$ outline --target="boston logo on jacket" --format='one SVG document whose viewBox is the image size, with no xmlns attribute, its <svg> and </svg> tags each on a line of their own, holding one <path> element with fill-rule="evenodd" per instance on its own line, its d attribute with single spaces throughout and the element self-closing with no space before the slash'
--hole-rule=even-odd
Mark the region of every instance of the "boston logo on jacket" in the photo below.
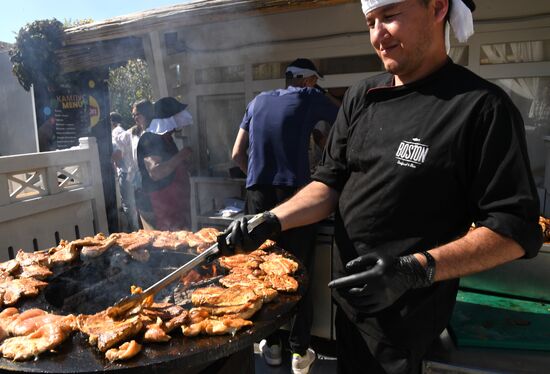
<svg viewBox="0 0 550 374">
<path fill-rule="evenodd" d="M 421 143 L 419 138 L 413 138 L 412 141 L 402 141 L 399 146 L 395 156 L 397 160 L 397 165 L 413 168 L 423 164 L 429 151 L 429 146 Z"/>
</svg>

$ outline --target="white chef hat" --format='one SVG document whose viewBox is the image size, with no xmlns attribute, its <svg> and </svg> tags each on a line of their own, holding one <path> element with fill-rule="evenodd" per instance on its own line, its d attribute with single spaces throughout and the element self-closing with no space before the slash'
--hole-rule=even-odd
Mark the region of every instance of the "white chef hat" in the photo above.
<svg viewBox="0 0 550 374">
<path fill-rule="evenodd" d="M 192 116 L 190 112 L 186 110 L 183 110 L 170 117 L 166 118 L 156 118 L 152 120 L 146 131 L 161 135 L 174 130 L 178 130 L 184 127 L 189 126 L 193 124 L 193 120 Z"/>
<path fill-rule="evenodd" d="M 475 11 L 475 3 L 471 0 L 449 0 L 450 9 L 449 20 L 450 26 L 453 30 L 455 36 L 459 42 L 466 42 L 470 36 L 474 34 L 472 11 Z M 363 13 L 366 15 L 370 12 L 380 7 L 405 1 L 406 0 L 361 0 Z M 446 29 L 446 41 L 447 51 L 450 47 L 449 34 L 449 28 L 447 24 Z"/>
</svg>

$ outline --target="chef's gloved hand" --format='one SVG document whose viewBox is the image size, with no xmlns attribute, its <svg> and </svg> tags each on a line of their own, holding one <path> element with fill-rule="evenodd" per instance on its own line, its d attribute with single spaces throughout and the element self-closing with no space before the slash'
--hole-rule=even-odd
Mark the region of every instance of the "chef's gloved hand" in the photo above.
<svg viewBox="0 0 550 374">
<path fill-rule="evenodd" d="M 218 236 L 218 245 L 221 251 L 222 255 L 230 255 L 236 252 L 249 252 L 256 249 L 268 239 L 276 237 L 281 231 L 281 225 L 279 219 L 272 213 L 267 211 L 256 215 L 246 215 L 240 218 L 234 220 L 224 232 Z M 249 222 L 253 219 L 258 219 L 257 224 L 253 221 L 249 226 Z"/>
<path fill-rule="evenodd" d="M 391 256 L 386 254 L 371 253 L 356 258 L 346 264 L 346 269 L 351 275 L 333 280 L 328 284 L 329 288 L 334 288 L 354 307 L 360 312 L 371 314 L 382 310 L 392 305 L 408 290 L 430 286 L 432 282 L 425 269 L 413 255 L 398 257 Z"/>
</svg>

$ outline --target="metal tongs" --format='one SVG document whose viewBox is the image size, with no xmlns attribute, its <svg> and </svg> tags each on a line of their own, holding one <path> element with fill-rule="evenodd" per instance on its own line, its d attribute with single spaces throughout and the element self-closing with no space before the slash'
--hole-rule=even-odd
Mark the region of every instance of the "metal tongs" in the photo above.
<svg viewBox="0 0 550 374">
<path fill-rule="evenodd" d="M 107 314 L 112 317 L 119 316 L 139 305 L 144 300 L 148 297 L 154 295 L 167 286 L 178 279 L 197 266 L 205 262 L 212 261 L 215 257 L 219 255 L 220 251 L 218 247 L 218 243 L 216 243 L 174 271 L 151 286 L 142 292 L 125 297 L 120 300 L 114 305 L 107 309 Z M 248 222 L 248 232 L 250 233 L 260 224 L 265 221 L 264 215 L 260 213 L 251 218 Z"/>
</svg>

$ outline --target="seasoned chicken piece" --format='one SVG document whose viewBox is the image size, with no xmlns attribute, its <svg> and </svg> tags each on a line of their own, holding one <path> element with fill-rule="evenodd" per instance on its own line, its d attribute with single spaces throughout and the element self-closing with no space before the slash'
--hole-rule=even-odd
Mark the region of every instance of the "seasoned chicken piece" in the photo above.
<svg viewBox="0 0 550 374">
<path fill-rule="evenodd" d="M 113 348 L 108 350 L 105 355 L 107 359 L 111 362 L 122 360 L 126 360 L 131 358 L 138 354 L 141 350 L 142 346 L 134 340 L 129 341 L 131 342 L 126 342 L 117 348 Z"/>
<path fill-rule="evenodd" d="M 141 262 L 147 262 L 149 259 L 149 253 L 147 249 L 153 242 L 158 235 L 158 231 L 153 231 L 139 230 L 138 232 L 128 233 L 118 233 L 117 243 L 123 250 L 135 260 Z"/>
<path fill-rule="evenodd" d="M 213 316 L 217 316 L 232 315 L 240 318 L 247 319 L 251 318 L 257 311 L 261 309 L 263 302 L 261 298 L 258 298 L 257 300 L 243 304 L 237 305 L 235 306 L 217 307 L 201 306 L 204 310 L 208 311 L 209 314 Z"/>
<path fill-rule="evenodd" d="M 42 288 L 46 287 L 47 283 L 42 281 L 31 278 L 19 279 L 14 279 L 10 277 L 0 280 L 0 290 L 4 291 L 3 298 L 3 305 L 14 305 L 21 297 L 26 296 L 37 296 Z"/>
<path fill-rule="evenodd" d="M 142 248 L 147 248 L 154 240 L 158 234 L 153 235 L 150 233 L 145 235 L 145 230 L 139 230 L 138 232 L 128 233 L 121 233 L 117 240 L 117 244 L 125 250 L 130 252 L 137 249 Z"/>
<path fill-rule="evenodd" d="M 50 266 L 60 265 L 73 262 L 78 258 L 79 253 L 77 247 L 71 243 L 65 240 L 61 240 L 58 246 L 50 248 L 48 251 L 49 258 L 48 259 Z"/>
<path fill-rule="evenodd" d="M 20 266 L 17 271 L 14 272 L 13 275 L 19 278 L 35 278 L 33 279 L 43 280 L 54 274 L 48 267 L 35 263 L 37 264 L 32 264 L 28 265 Z"/>
<path fill-rule="evenodd" d="M 26 252 L 20 249 L 16 255 L 15 260 L 22 266 L 27 266 L 35 264 L 43 265 L 44 266 L 48 266 L 49 264 L 47 251 Z"/>
<path fill-rule="evenodd" d="M 210 287 L 201 288 L 194 291 L 191 297 L 192 303 L 196 306 L 206 306 L 225 307 L 241 305 L 258 300 L 259 296 L 255 294 L 253 290 L 247 287 L 235 286 L 230 288 Z"/>
<path fill-rule="evenodd" d="M 117 244 L 117 241 L 120 234 L 112 234 L 106 238 L 101 234 L 97 234 L 94 238 L 94 240 L 91 240 L 84 245 L 81 246 L 81 255 L 88 258 L 98 257 L 114 245 Z M 74 240 L 71 244 L 76 247 Z M 84 243 L 83 239 L 81 243 Z"/>
<path fill-rule="evenodd" d="M 118 343 L 134 336 L 140 332 L 143 326 L 142 322 L 139 316 L 135 316 L 124 320 L 115 320 L 108 316 L 106 312 L 102 311 L 94 315 L 77 315 L 77 325 L 79 330 L 88 335 L 90 344 L 96 345 L 100 351 L 104 352 Z"/>
<path fill-rule="evenodd" d="M 152 245 L 153 248 L 161 250 L 165 249 L 172 250 L 180 250 L 188 247 L 188 244 L 186 240 L 180 240 L 176 232 L 165 231 L 161 231 L 160 233 L 153 242 Z"/>
<path fill-rule="evenodd" d="M 11 335 L 18 336 L 28 335 L 39 329 L 42 326 L 52 323 L 65 324 L 74 328 L 76 320 L 74 315 L 59 315 L 51 314 L 39 309 L 30 309 L 20 314 L 7 328 Z"/>
<path fill-rule="evenodd" d="M 165 323 L 165 332 L 168 333 L 172 331 L 174 329 L 181 326 L 186 323 L 188 323 L 190 319 L 188 311 L 184 310 L 181 314 L 172 318 L 166 322 Z"/>
<path fill-rule="evenodd" d="M 104 241 L 108 239 L 103 233 L 99 233 L 92 237 L 90 237 L 90 236 L 79 239 L 74 240 L 70 242 L 73 245 L 78 248 L 81 248 L 85 246 L 94 246 L 101 245 Z"/>
<path fill-rule="evenodd" d="M 20 267 L 20 263 L 15 259 L 13 259 L 8 261 L 0 263 L 0 271 L 5 274 L 4 275 L 4 276 L 9 275 L 13 275 Z"/>
<path fill-rule="evenodd" d="M 247 254 L 235 254 L 237 255 L 220 257 L 219 260 L 220 265 L 225 268 L 231 270 L 235 268 L 246 268 L 257 269 L 264 260 L 255 256 L 251 256 Z"/>
<path fill-rule="evenodd" d="M 186 311 L 184 308 L 178 305 L 170 303 L 153 303 L 153 304 L 142 308 L 142 314 L 154 319 L 160 318 L 164 321 L 169 320 L 175 317 L 179 316 Z"/>
<path fill-rule="evenodd" d="M 9 307 L 0 312 L 0 341 L 4 340 L 5 338 L 9 336 L 9 327 L 12 322 L 20 315 L 17 309 L 13 307 Z"/>
<path fill-rule="evenodd" d="M 230 273 L 230 274 L 220 279 L 220 283 L 226 287 L 230 287 L 239 286 L 247 288 L 252 289 L 256 295 L 260 296 L 265 303 L 272 301 L 277 295 L 277 291 L 271 287 L 262 280 L 258 278 L 251 274 Z"/>
<path fill-rule="evenodd" d="M 259 247 L 258 247 L 257 251 L 260 251 L 264 252 L 264 255 L 267 255 L 267 253 L 263 251 L 276 245 L 276 242 L 272 240 L 268 239 Z M 256 252 L 256 251 L 252 252 L 252 253 Z"/>
<path fill-rule="evenodd" d="M 210 315 L 209 311 L 204 308 L 200 307 L 196 307 L 198 308 L 192 308 L 189 312 L 189 323 L 191 324 L 195 324 L 201 321 L 210 317 Z"/>
<path fill-rule="evenodd" d="M 36 317 L 45 315 L 47 312 L 41 309 L 36 308 L 32 308 L 22 312 L 15 317 L 12 321 L 7 327 L 8 332 L 12 335 L 16 335 L 14 332 L 15 327 L 27 320 Z"/>
<path fill-rule="evenodd" d="M 189 247 L 196 247 L 204 243 L 203 239 L 193 233 L 188 233 L 185 238 L 185 239 L 187 242 Z"/>
<path fill-rule="evenodd" d="M 17 361 L 29 360 L 46 351 L 52 350 L 63 342 L 66 338 L 70 336 L 72 329 L 69 324 L 59 323 L 50 323 L 41 327 L 34 332 L 28 335 L 9 338 L 5 340 L 0 346 L 0 351 L 5 358 Z"/>
<path fill-rule="evenodd" d="M 221 232 L 214 228 L 203 228 L 194 234 L 194 235 L 198 237 L 204 243 L 212 244 L 216 242 L 217 238 L 220 233 Z"/>
<path fill-rule="evenodd" d="M 236 318 L 226 317 L 221 317 L 219 318 L 209 318 L 188 326 L 182 326 L 182 331 L 185 336 L 195 336 L 199 334 L 216 335 L 230 334 L 233 335 L 239 330 L 244 327 L 252 325 L 252 322 L 250 321 L 235 317 Z"/>
<path fill-rule="evenodd" d="M 294 261 L 283 256 L 276 254 L 272 253 L 264 257 L 264 262 L 258 266 L 266 273 L 269 274 L 280 275 L 293 274 L 298 268 L 298 263 Z"/>
<path fill-rule="evenodd" d="M 163 322 L 160 318 L 157 318 L 155 322 L 150 323 L 146 324 L 145 328 L 145 332 L 143 338 L 144 341 L 149 342 L 167 342 L 172 338 L 165 332 L 166 328 Z"/>
<path fill-rule="evenodd" d="M 274 289 L 278 291 L 291 292 L 296 292 L 298 288 L 298 283 L 296 279 L 289 275 L 283 274 L 284 275 L 269 274 L 264 278 L 264 282 Z"/>
</svg>

